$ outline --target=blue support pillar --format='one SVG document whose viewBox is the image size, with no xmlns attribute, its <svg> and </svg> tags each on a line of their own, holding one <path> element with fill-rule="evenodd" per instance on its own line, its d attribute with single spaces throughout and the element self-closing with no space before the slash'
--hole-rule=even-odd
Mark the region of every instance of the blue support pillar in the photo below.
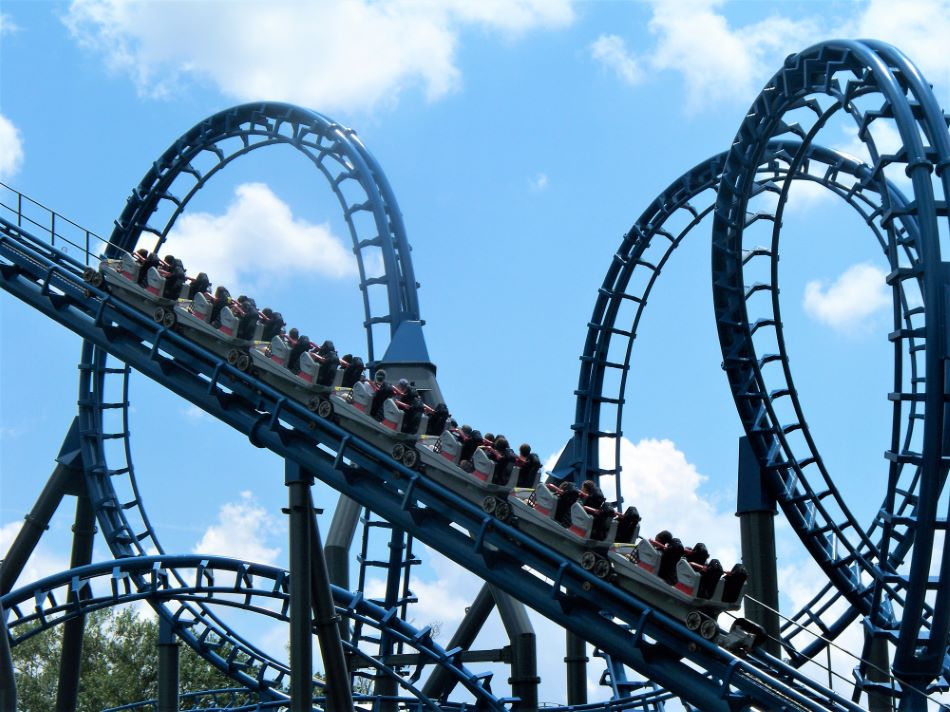
<svg viewBox="0 0 950 712">
<path fill-rule="evenodd" d="M 342 644 L 341 629 L 341 617 L 337 614 L 332 592 L 328 567 L 318 523 L 314 515 L 315 511 L 311 497 L 310 504 L 310 547 L 312 555 L 311 566 L 311 577 L 314 622 L 319 642 L 326 682 L 326 712 L 350 712 L 353 708 L 351 682 Z"/>
<path fill-rule="evenodd" d="M 738 490 L 737 515 L 740 519 L 741 531 L 742 561 L 749 574 L 748 595 L 765 606 L 760 605 L 747 598 L 744 605 L 746 617 L 762 626 L 768 636 L 763 646 L 767 652 L 776 657 L 781 657 L 779 609 L 774 524 L 774 518 L 777 513 L 775 500 L 766 489 L 757 459 L 746 437 L 741 437 L 739 441 Z"/>
<path fill-rule="evenodd" d="M 391 609 L 397 607 L 399 602 L 402 579 L 402 568 L 403 556 L 406 548 L 405 537 L 405 531 L 393 526 L 389 546 L 390 552 L 387 582 L 384 603 L 384 608 Z M 394 698 L 398 692 L 398 686 L 395 680 L 387 676 L 380 675 L 376 680 L 374 687 L 375 693 L 381 697 Z M 391 636 L 383 631 L 380 638 L 379 655 L 380 660 L 386 660 L 394 653 L 394 644 Z M 396 702 L 392 699 L 385 699 L 380 704 L 380 712 L 395 712 L 397 708 Z"/>
<path fill-rule="evenodd" d="M 65 712 L 77 709 L 83 641 L 85 626 L 85 615 L 70 619 L 64 624 L 57 694 L 56 709 Z M 88 497 L 81 493 L 77 498 L 75 521 L 73 528 L 73 544 L 70 568 L 77 568 L 91 563 L 95 532 L 95 511 Z M 82 596 L 89 596 L 89 589 L 84 589 Z"/>
<path fill-rule="evenodd" d="M 179 649 L 180 645 L 176 638 L 173 626 L 165 617 L 159 617 L 158 659 L 158 705 L 157 712 L 178 712 L 180 703 L 179 684 Z"/>
<path fill-rule="evenodd" d="M 312 712 L 313 686 L 313 660 L 311 598 L 311 535 L 309 521 L 312 517 L 310 491 L 314 481 L 313 476 L 295 463 L 286 460 L 285 469 L 285 484 L 288 488 L 289 509 L 290 587 L 290 622 L 291 712 Z"/>
</svg>

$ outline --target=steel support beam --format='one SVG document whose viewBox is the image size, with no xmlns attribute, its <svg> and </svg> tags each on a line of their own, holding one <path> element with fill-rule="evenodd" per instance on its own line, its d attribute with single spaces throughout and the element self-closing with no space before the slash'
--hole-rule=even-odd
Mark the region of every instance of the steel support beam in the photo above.
<svg viewBox="0 0 950 712">
<path fill-rule="evenodd" d="M 516 600 L 496 587 L 492 587 L 493 596 L 511 645 L 511 676 L 509 680 L 513 695 L 522 699 L 518 709 L 524 712 L 533 712 L 538 709 L 538 687 L 540 680 L 537 674 L 537 660 L 536 637 L 524 604 Z"/>
<path fill-rule="evenodd" d="M 327 562 L 325 557 L 318 523 L 314 514 L 309 517 L 310 526 L 311 578 L 314 622 L 318 638 L 326 681 L 326 712 L 350 712 L 354 709 L 352 697 L 351 684 L 343 649 L 341 634 L 341 617 L 337 615 L 332 593 Z M 312 495 L 310 491 L 310 511 L 314 512 Z"/>
<path fill-rule="evenodd" d="M 48 529 L 49 523 L 65 494 L 70 493 L 77 494 L 82 488 L 82 464 L 79 452 L 78 423 L 74 418 L 57 458 L 57 464 L 30 512 L 25 518 L 24 523 L 3 560 L 3 565 L 0 569 L 0 596 L 11 591 L 43 533 Z"/>
<path fill-rule="evenodd" d="M 166 618 L 159 616 L 158 658 L 158 705 L 157 712 L 179 712 L 179 651 L 180 645 L 176 637 L 173 626 Z"/>
<path fill-rule="evenodd" d="M 568 705 L 574 705 L 587 704 L 587 664 L 589 660 L 586 647 L 587 643 L 584 639 L 570 631 L 566 631 L 566 654 L 564 661 L 566 665 L 567 683 L 567 697 Z"/>
<path fill-rule="evenodd" d="M 83 639 L 85 627 L 85 615 L 70 620 L 64 623 L 57 692 L 56 707 L 57 712 L 71 712 L 77 708 L 82 657 Z M 84 493 L 77 497 L 75 521 L 73 528 L 73 542 L 70 568 L 74 569 L 91 563 L 95 532 L 95 511 L 89 499 Z M 88 589 L 83 589 L 83 597 L 90 595 Z"/>
<path fill-rule="evenodd" d="M 777 511 L 774 498 L 767 492 L 757 459 L 746 437 L 741 437 L 739 441 L 739 459 L 737 515 L 740 519 L 742 561 L 749 574 L 745 612 L 746 617 L 762 626 L 768 637 L 762 645 L 765 651 L 777 658 L 781 657 L 779 606 L 774 521 Z"/>
<path fill-rule="evenodd" d="M 396 607 L 399 600 L 403 569 L 402 565 L 404 553 L 406 548 L 406 533 L 401 529 L 393 525 L 391 539 L 389 545 L 390 550 L 387 581 L 384 604 L 384 608 L 391 609 Z M 394 698 L 398 692 L 398 684 L 396 680 L 388 676 L 379 675 L 376 679 L 374 687 L 375 693 L 381 697 Z M 379 657 L 384 660 L 393 654 L 393 640 L 384 630 L 380 635 Z M 393 699 L 382 699 L 379 706 L 380 712 L 396 712 L 397 704 Z"/>
<path fill-rule="evenodd" d="M 484 584 L 471 605 L 466 609 L 466 613 L 447 646 L 448 651 L 458 648 L 467 650 L 471 647 L 495 605 L 495 600 L 489 584 Z M 423 688 L 423 693 L 430 699 L 446 700 L 458 682 L 441 667 L 433 671 Z"/>
<path fill-rule="evenodd" d="M 867 670 L 866 676 L 869 682 L 888 684 L 891 680 L 889 673 L 890 668 L 888 642 L 884 637 L 874 637 L 865 648 L 869 650 L 869 660 L 871 664 Z M 868 712 L 893 712 L 893 697 L 878 690 L 868 689 Z M 865 637 L 870 637 L 870 633 L 866 630 Z"/>
<path fill-rule="evenodd" d="M 327 540 L 323 549 L 330 582 L 334 585 L 350 590 L 350 551 L 362 509 L 359 503 L 341 494 L 338 500 L 327 536 Z M 350 641 L 350 630 L 346 620 L 340 619 L 340 634 L 343 640 Z"/>
<path fill-rule="evenodd" d="M 285 484 L 288 488 L 289 511 L 290 587 L 290 620 L 291 712 L 312 712 L 313 686 L 313 666 L 311 601 L 311 521 L 312 517 L 310 489 L 314 481 L 313 476 L 294 462 L 285 461 Z"/>
</svg>

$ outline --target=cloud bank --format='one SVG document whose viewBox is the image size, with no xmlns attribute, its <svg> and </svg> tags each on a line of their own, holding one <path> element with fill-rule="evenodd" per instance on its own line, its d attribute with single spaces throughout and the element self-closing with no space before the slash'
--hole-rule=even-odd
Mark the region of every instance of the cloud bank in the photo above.
<svg viewBox="0 0 950 712">
<path fill-rule="evenodd" d="M 74 0 L 63 20 L 78 44 L 102 56 L 111 71 L 130 76 L 141 96 L 171 99 L 189 82 L 211 85 L 226 96 L 244 101 L 263 98 L 292 102 L 331 111 L 342 109 L 363 110 L 394 102 L 408 88 L 419 87 L 430 101 L 440 99 L 459 87 L 462 75 L 455 60 L 462 30 L 477 28 L 515 38 L 534 29 L 556 29 L 572 23 L 573 11 L 569 0 L 418 0 L 413 2 L 353 0 L 314 2 L 229 3 L 225 13 L 218 3 L 179 3 L 171 13 L 165 3 L 116 0 Z"/>
</svg>

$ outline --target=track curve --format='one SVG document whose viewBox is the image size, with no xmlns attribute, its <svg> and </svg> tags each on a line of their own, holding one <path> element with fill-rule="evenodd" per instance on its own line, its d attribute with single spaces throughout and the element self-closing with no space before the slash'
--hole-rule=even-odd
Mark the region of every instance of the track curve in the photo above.
<svg viewBox="0 0 950 712">
<path fill-rule="evenodd" d="M 790 57 L 754 102 L 727 157 L 717 201 L 713 232 L 714 299 L 724 362 L 743 425 L 763 470 L 789 521 L 835 587 L 884 635 L 898 635 L 894 664 L 896 674 L 916 685 L 926 685 L 943 673 L 950 626 L 946 589 L 928 578 L 932 560 L 941 560 L 939 581 L 950 581 L 950 551 L 936 549 L 937 508 L 946 484 L 946 404 L 948 384 L 942 365 L 947 356 L 943 266 L 939 222 L 946 222 L 946 196 L 950 190 L 950 140 L 945 119 L 930 88 L 913 65 L 898 50 L 876 42 L 834 41 L 820 44 Z M 882 196 L 878 221 L 891 270 L 888 280 L 894 295 L 895 377 L 890 399 L 893 404 L 893 435 L 888 451 L 888 487 L 880 514 L 866 531 L 849 512 L 809 433 L 784 351 L 777 295 L 777 254 L 784 194 L 772 230 L 771 248 L 756 256 L 772 261 L 773 282 L 762 287 L 770 293 L 771 314 L 750 316 L 750 287 L 743 279 L 749 247 L 747 204 L 755 188 L 754 170 L 770 140 L 793 131 L 809 146 L 833 115 L 850 114 L 873 160 L 861 186 Z M 881 154 L 868 129 L 877 121 L 895 127 L 904 145 L 894 154 Z M 914 193 L 911 200 L 894 200 L 883 180 L 901 169 L 911 178 Z M 781 345 L 778 358 L 756 352 L 755 331 L 772 330 Z M 804 106 L 812 111 L 812 122 L 785 123 L 783 116 Z M 776 405 L 781 398 L 791 403 L 796 419 L 780 423 Z M 909 575 L 897 568 L 909 552 Z M 901 608 L 900 621 L 891 613 L 896 605 Z M 880 538 L 872 541 L 868 533 L 876 529 Z M 863 109 L 872 99 L 880 108 Z"/>
<path fill-rule="evenodd" d="M 353 132 L 316 112 L 287 104 L 265 102 L 232 107 L 201 121 L 179 138 L 154 162 L 130 196 L 103 251 L 108 256 L 134 251 L 148 235 L 156 238 L 150 249 L 158 251 L 198 190 L 233 161 L 253 151 L 279 145 L 290 146 L 311 161 L 337 199 L 348 228 L 359 271 L 359 285 L 363 299 L 368 361 L 373 362 L 380 337 L 389 339 L 405 321 L 419 321 L 418 295 L 406 232 L 395 196 L 378 163 Z M 135 477 L 128 415 L 130 370 L 126 367 L 110 368 L 107 352 L 86 342 L 80 359 L 79 412 L 82 451 L 88 487 L 94 494 L 100 526 L 115 557 L 140 556 L 163 548 L 146 512 Z M 225 637 L 280 675 L 287 671 L 283 662 L 272 659 L 209 612 L 199 617 L 218 636 Z M 222 661 L 191 631 L 178 630 L 184 640 L 220 669 Z M 383 276 L 368 274 L 366 257 L 381 255 Z M 116 441 L 121 442 L 121 461 L 110 463 L 106 452 L 115 454 Z M 385 290 L 385 300 L 372 298 L 377 290 Z M 372 311 L 382 305 L 389 308 L 383 313 Z M 121 400 L 108 396 L 120 390 Z M 388 333 L 373 333 L 386 326 Z M 116 486 L 121 485 L 124 493 L 121 497 Z"/>
<path fill-rule="evenodd" d="M 8 615 L 7 626 L 14 645 L 53 627 L 100 609 L 144 600 L 151 603 L 185 601 L 240 609 L 285 622 L 289 621 L 290 593 L 290 573 L 283 569 L 223 557 L 193 556 L 151 556 L 104 562 L 57 573 L 0 597 L 0 605 Z M 497 700 L 488 690 L 489 680 L 469 672 L 458 660 L 457 654 L 448 652 L 432 640 L 431 629 L 416 629 L 387 610 L 367 600 L 359 593 L 331 587 L 338 615 L 388 633 L 417 652 L 422 660 L 408 679 L 348 643 L 343 643 L 349 654 L 394 679 L 416 706 L 437 711 L 440 707 L 427 698 L 415 684 L 425 664 L 438 664 L 470 692 L 481 709 L 506 710 L 507 704 Z M 227 662 L 231 672 L 255 665 L 256 661 L 232 650 L 227 653 Z M 179 608 L 175 622 L 178 627 L 191 625 L 194 621 L 180 618 L 184 609 Z M 322 691 L 325 684 L 315 680 L 315 686 Z M 222 640 L 210 643 L 220 648 Z"/>
</svg>

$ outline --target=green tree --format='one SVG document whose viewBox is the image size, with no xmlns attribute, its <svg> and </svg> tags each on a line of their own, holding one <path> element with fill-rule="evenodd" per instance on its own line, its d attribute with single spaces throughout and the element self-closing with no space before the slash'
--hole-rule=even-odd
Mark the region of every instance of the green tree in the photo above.
<svg viewBox="0 0 950 712">
<path fill-rule="evenodd" d="M 112 706 L 155 698 L 157 694 L 158 624 L 155 619 L 141 618 L 130 608 L 100 610 L 87 616 L 84 638 L 77 712 L 98 712 Z M 13 648 L 17 687 L 18 709 L 22 712 L 47 712 L 55 707 L 63 626 L 57 627 L 36 635 Z M 212 667 L 186 646 L 180 648 L 180 689 L 185 692 L 238 686 L 233 681 Z"/>
</svg>

